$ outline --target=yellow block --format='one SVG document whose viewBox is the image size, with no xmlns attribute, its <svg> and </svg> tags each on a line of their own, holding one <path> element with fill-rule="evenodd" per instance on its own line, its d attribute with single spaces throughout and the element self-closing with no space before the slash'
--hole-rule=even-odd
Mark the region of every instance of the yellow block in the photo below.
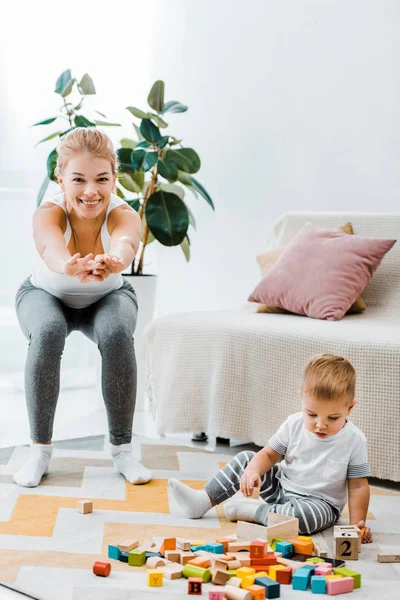
<svg viewBox="0 0 400 600">
<path fill-rule="evenodd" d="M 284 565 L 278 564 L 280 565 L 271 565 L 269 568 L 269 574 L 268 576 L 275 581 L 276 581 L 276 571 L 288 568 Z"/>
<path fill-rule="evenodd" d="M 163 586 L 163 573 L 161 570 L 157 569 L 148 569 L 147 572 L 147 585 L 153 587 L 158 587 Z"/>
<path fill-rule="evenodd" d="M 266 572 L 257 572 L 255 578 L 264 577 L 269 577 L 269 574 Z"/>
<path fill-rule="evenodd" d="M 236 570 L 236 577 L 243 579 L 248 576 L 252 575 L 256 573 L 255 569 L 248 567 L 242 567 Z"/>
<path fill-rule="evenodd" d="M 202 540 L 191 540 L 190 543 L 191 546 L 202 546 L 206 545 L 206 541 Z"/>
<path fill-rule="evenodd" d="M 256 576 L 254 573 L 253 575 L 249 575 L 243 578 L 242 580 L 241 587 L 244 589 L 246 589 L 254 584 L 256 577 Z M 257 577 L 259 576 L 257 573 Z"/>
<path fill-rule="evenodd" d="M 327 575 L 326 578 L 327 582 L 329 580 L 334 580 L 342 578 L 340 575 Z"/>
<path fill-rule="evenodd" d="M 298 536 L 297 540 L 298 539 L 305 541 L 312 541 L 312 537 L 306 536 Z"/>
</svg>

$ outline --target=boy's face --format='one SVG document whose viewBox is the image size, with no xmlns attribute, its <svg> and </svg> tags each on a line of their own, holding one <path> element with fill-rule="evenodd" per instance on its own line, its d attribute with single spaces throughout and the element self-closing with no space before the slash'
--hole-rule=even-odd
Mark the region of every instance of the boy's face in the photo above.
<svg viewBox="0 0 400 600">
<path fill-rule="evenodd" d="M 350 400 L 348 396 L 344 397 L 339 397 L 333 400 L 321 399 L 302 391 L 301 394 L 304 417 L 304 421 L 306 428 L 320 439 L 325 439 L 339 432 L 346 422 L 346 417 L 350 414 L 352 409 L 357 402 L 356 400 Z"/>
</svg>

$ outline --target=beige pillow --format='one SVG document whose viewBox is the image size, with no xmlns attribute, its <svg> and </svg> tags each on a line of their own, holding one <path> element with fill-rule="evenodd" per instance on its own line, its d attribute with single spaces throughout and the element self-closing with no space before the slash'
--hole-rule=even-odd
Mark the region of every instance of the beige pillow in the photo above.
<svg viewBox="0 0 400 600">
<path fill-rule="evenodd" d="M 257 261 L 260 267 L 262 278 L 265 277 L 270 269 L 275 263 L 286 247 L 284 246 L 279 248 L 271 250 L 262 254 L 257 257 Z M 289 314 L 289 311 L 280 308 L 253 302 L 249 304 L 255 304 L 255 312 L 260 313 L 268 313 Z M 346 314 L 356 314 L 360 313 L 366 309 L 366 304 L 361 295 L 359 298 L 355 301 Z M 341 231 L 350 235 L 354 234 L 351 222 L 349 222 L 338 228 Z"/>
</svg>

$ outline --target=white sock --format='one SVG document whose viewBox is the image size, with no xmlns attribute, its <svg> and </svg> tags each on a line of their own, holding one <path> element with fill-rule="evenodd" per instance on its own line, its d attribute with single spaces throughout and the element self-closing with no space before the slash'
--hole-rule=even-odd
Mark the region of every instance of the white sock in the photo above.
<svg viewBox="0 0 400 600">
<path fill-rule="evenodd" d="M 224 508 L 225 514 L 228 520 L 233 521 L 241 521 L 254 522 L 255 513 L 258 507 L 263 501 L 248 499 L 244 500 L 230 500 L 225 503 Z"/>
<path fill-rule="evenodd" d="M 206 512 L 212 508 L 212 504 L 210 498 L 205 490 L 195 490 L 176 479 L 169 479 L 169 489 L 175 499 L 185 511 L 186 516 L 192 519 L 201 518 Z"/>
<path fill-rule="evenodd" d="M 143 484 L 149 482 L 152 478 L 152 472 L 146 468 L 137 460 L 132 456 L 132 447 L 130 443 L 116 446 L 110 443 L 110 445 L 115 471 L 123 475 L 130 484 Z"/>
<path fill-rule="evenodd" d="M 18 472 L 13 475 L 14 482 L 21 486 L 28 487 L 34 487 L 38 486 L 43 476 L 48 473 L 49 465 L 53 451 L 53 444 L 31 444 L 30 457 L 27 462 Z"/>
</svg>

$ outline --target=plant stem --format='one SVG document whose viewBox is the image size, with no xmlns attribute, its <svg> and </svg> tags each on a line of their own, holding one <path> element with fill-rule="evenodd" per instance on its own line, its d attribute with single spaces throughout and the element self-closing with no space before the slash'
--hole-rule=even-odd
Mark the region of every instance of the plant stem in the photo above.
<svg viewBox="0 0 400 600">
<path fill-rule="evenodd" d="M 66 108 L 68 120 L 71 128 L 73 124 L 72 122 L 70 113 L 66 103 L 65 97 L 63 97 L 64 107 Z"/>
<path fill-rule="evenodd" d="M 157 164 L 151 169 L 152 176 L 144 197 L 140 215 L 142 217 L 145 213 L 145 209 L 148 199 L 153 193 L 157 183 L 158 177 Z M 141 275 L 143 268 L 144 255 L 147 244 L 148 237 L 149 233 L 149 229 L 147 223 L 145 221 L 142 243 L 142 249 L 139 261 L 136 272 L 136 274 Z M 132 264 L 132 273 L 134 268 Z"/>
</svg>

